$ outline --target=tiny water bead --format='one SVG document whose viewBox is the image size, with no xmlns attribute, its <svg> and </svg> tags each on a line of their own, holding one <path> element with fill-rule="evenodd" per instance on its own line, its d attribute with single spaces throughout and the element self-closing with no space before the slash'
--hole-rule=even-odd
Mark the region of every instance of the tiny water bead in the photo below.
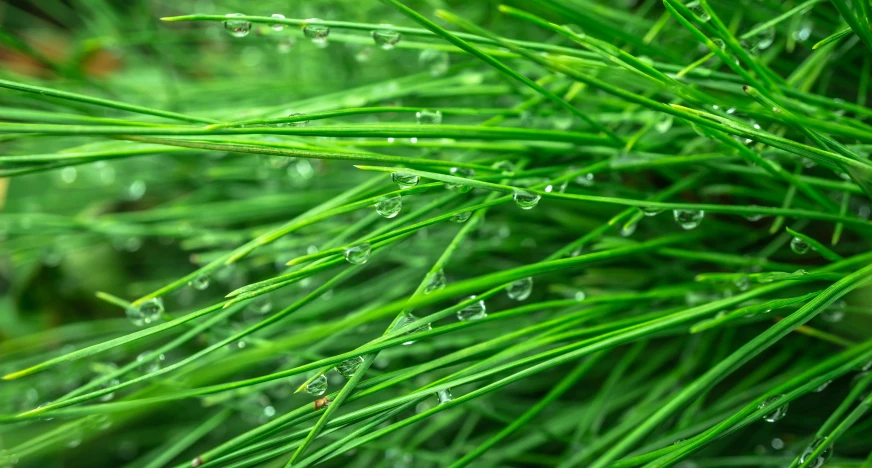
<svg viewBox="0 0 872 468">
<path fill-rule="evenodd" d="M 437 391 L 436 395 L 439 405 L 449 402 L 453 400 L 453 397 L 449 389 L 445 389 Z"/>
<path fill-rule="evenodd" d="M 394 183 L 397 184 L 400 189 L 407 189 L 413 187 L 417 185 L 419 181 L 419 176 L 416 175 L 398 172 L 394 172 L 391 176 Z"/>
<path fill-rule="evenodd" d="M 438 110 L 434 110 L 424 109 L 416 112 L 416 120 L 418 124 L 425 125 L 429 125 L 440 124 L 442 121 L 442 113 Z"/>
<path fill-rule="evenodd" d="M 533 281 L 532 277 L 528 277 L 516 281 L 510 284 L 507 288 L 507 294 L 509 298 L 518 301 L 524 301 L 531 295 L 533 287 Z"/>
<path fill-rule="evenodd" d="M 698 17 L 700 21 L 704 22 L 708 22 L 711 18 L 711 17 L 705 10 L 702 6 L 699 1 L 693 1 L 685 5 L 685 6 L 690 9 L 692 13 Z"/>
<path fill-rule="evenodd" d="M 831 323 L 837 323 L 843 320 L 847 306 L 846 302 L 842 300 L 838 300 L 832 304 L 820 314 L 822 320 Z"/>
<path fill-rule="evenodd" d="M 350 379 L 361 366 L 364 362 L 364 358 L 362 356 L 358 356 L 341 362 L 340 364 L 336 366 L 337 371 L 345 378 Z"/>
<path fill-rule="evenodd" d="M 786 402 L 785 404 L 775 407 L 773 411 L 764 415 L 763 419 L 768 422 L 773 423 L 781 419 L 787 415 L 788 405 Z M 759 404 L 758 409 L 768 408 L 773 406 L 785 396 L 783 395 L 777 395 L 769 397 Z"/>
<path fill-rule="evenodd" d="M 307 19 L 303 29 L 304 35 L 310 39 L 317 45 L 325 45 L 330 31 L 329 27 L 321 24 L 322 20 L 315 18 Z"/>
<path fill-rule="evenodd" d="M 392 194 L 380 198 L 375 207 L 377 213 L 381 216 L 389 219 L 397 216 L 400 212 L 402 208 L 402 197 L 398 194 Z"/>
<path fill-rule="evenodd" d="M 636 230 L 638 226 L 638 222 L 635 222 L 631 224 L 625 224 L 621 229 L 620 233 L 622 237 L 628 237 L 632 235 Z"/>
<path fill-rule="evenodd" d="M 344 253 L 346 260 L 350 263 L 357 265 L 365 264 L 369 258 L 371 253 L 371 245 L 368 243 L 363 243 L 347 248 Z"/>
<path fill-rule="evenodd" d="M 472 216 L 472 212 L 461 212 L 463 213 L 458 213 L 453 215 L 451 219 L 452 222 L 459 223 L 459 224 L 465 222 Z"/>
<path fill-rule="evenodd" d="M 457 318 L 461 321 L 472 321 L 482 319 L 487 317 L 486 308 L 485 304 L 483 300 L 478 300 L 457 311 Z M 473 300 L 477 297 L 473 295 L 468 298 Z"/>
<path fill-rule="evenodd" d="M 492 166 L 494 169 L 498 169 L 504 174 L 508 173 L 512 173 L 517 169 L 514 163 L 508 160 L 502 160 L 493 164 Z"/>
<path fill-rule="evenodd" d="M 826 436 L 815 440 L 806 447 L 799 459 L 800 463 L 806 463 L 818 448 L 826 443 Z M 832 456 L 832 446 L 826 448 L 813 460 L 807 465 L 810 468 L 822 468 Z"/>
<path fill-rule="evenodd" d="M 755 42 L 754 47 L 758 50 L 763 50 L 769 47 L 774 43 L 776 32 L 774 27 L 770 26 L 758 32 L 755 36 Z M 756 29 L 759 24 L 751 28 Z"/>
<path fill-rule="evenodd" d="M 640 209 L 644 215 L 644 216 L 651 217 L 655 216 L 663 212 L 664 210 L 663 208 L 651 207 L 642 207 Z"/>
<path fill-rule="evenodd" d="M 248 21 L 227 19 L 223 23 L 225 29 L 232 37 L 241 38 L 246 36 L 249 34 L 252 24 Z M 247 15 L 240 13 L 232 13 L 225 15 L 227 18 L 242 17 Z"/>
<path fill-rule="evenodd" d="M 733 280 L 733 283 L 736 288 L 741 291 L 747 291 L 750 287 L 750 278 L 746 275 L 740 275 Z"/>
<path fill-rule="evenodd" d="M 435 291 L 441 290 L 445 287 L 446 283 L 446 278 L 443 269 L 439 269 L 430 273 L 427 279 L 427 283 L 424 290 L 424 294 L 429 294 Z"/>
<path fill-rule="evenodd" d="M 448 53 L 444 51 L 429 49 L 425 49 L 419 55 L 418 60 L 421 67 L 425 68 L 432 77 L 438 77 L 443 75 L 447 72 L 450 65 L 450 58 Z"/>
<path fill-rule="evenodd" d="M 470 178 L 475 176 L 475 171 L 472 169 L 454 167 L 450 169 L 450 175 L 458 177 Z M 448 189 L 458 193 L 465 193 L 469 192 L 472 188 L 471 186 L 446 182 L 445 185 Z"/>
<path fill-rule="evenodd" d="M 328 385 L 327 377 L 323 373 L 306 385 L 306 392 L 314 396 L 321 396 L 326 392 Z"/>
<path fill-rule="evenodd" d="M 519 207 L 524 210 L 529 210 L 533 208 L 537 205 L 541 198 L 541 196 L 537 194 L 523 190 L 515 190 L 513 194 L 513 199 L 517 205 Z"/>
<path fill-rule="evenodd" d="M 799 237 L 794 237 L 790 243 L 790 247 L 793 252 L 801 255 L 807 253 L 810 248 L 809 243 L 805 240 Z"/>
<path fill-rule="evenodd" d="M 207 289 L 210 283 L 210 279 L 208 275 L 200 275 L 188 282 L 188 285 L 192 287 L 197 290 L 203 290 Z"/>
<path fill-rule="evenodd" d="M 577 176 L 574 180 L 576 184 L 586 187 L 590 187 L 594 185 L 594 173 L 588 173 Z"/>
<path fill-rule="evenodd" d="M 158 320 L 164 311 L 164 306 L 161 298 L 153 298 L 137 306 L 131 306 L 126 309 L 126 314 L 130 321 L 136 326 L 140 326 L 148 325 Z"/>
<path fill-rule="evenodd" d="M 372 31 L 371 35 L 376 45 L 377 45 L 384 50 L 392 50 L 401 39 L 401 34 L 398 32 L 388 27 L 384 27 L 379 29 Z"/>
<path fill-rule="evenodd" d="M 271 29 L 275 31 L 279 31 L 283 30 L 284 26 L 284 24 L 280 23 L 274 23 L 270 25 Z M 272 14 L 271 17 L 277 19 L 284 20 L 285 16 L 281 14 Z"/>
<path fill-rule="evenodd" d="M 676 222 L 683 230 L 692 230 L 699 226 L 704 217 L 704 211 L 700 210 L 691 210 L 677 209 L 673 211 L 673 215 Z"/>
<path fill-rule="evenodd" d="M 246 309 L 246 312 L 250 312 L 255 315 L 263 315 L 269 313 L 273 307 L 273 303 L 269 295 L 262 295 L 253 299 Z"/>
</svg>

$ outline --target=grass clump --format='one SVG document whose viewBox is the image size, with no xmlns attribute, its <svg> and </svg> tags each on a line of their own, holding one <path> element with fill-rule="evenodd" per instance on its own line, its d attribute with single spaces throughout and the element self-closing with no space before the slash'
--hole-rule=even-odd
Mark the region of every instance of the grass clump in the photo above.
<svg viewBox="0 0 872 468">
<path fill-rule="evenodd" d="M 872 168 L 868 99 L 872 42 L 869 1 L 640 1 L 540 0 L 529 2 L 298 2 L 199 2 L 196 7 L 160 0 L 123 3 L 84 1 L 5 6 L 2 11 L 0 121 L 0 267 L 4 291 L 0 316 L 0 466 L 246 467 L 251 466 L 551 466 L 564 467 L 759 466 L 872 466 L 870 293 Z"/>
</svg>

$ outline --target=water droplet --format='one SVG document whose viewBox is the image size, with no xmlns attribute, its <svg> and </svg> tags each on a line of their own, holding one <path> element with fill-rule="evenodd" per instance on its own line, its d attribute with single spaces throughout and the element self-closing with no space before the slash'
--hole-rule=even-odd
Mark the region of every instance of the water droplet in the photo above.
<svg viewBox="0 0 872 468">
<path fill-rule="evenodd" d="M 438 50 L 427 49 L 420 52 L 418 60 L 420 65 L 427 70 L 432 77 L 438 77 L 444 75 L 448 70 L 450 63 L 450 58 L 447 52 Z"/>
<path fill-rule="evenodd" d="M 644 215 L 648 217 L 652 217 L 657 215 L 663 212 L 664 210 L 663 208 L 651 207 L 644 207 L 640 208 Z"/>
<path fill-rule="evenodd" d="M 66 446 L 69 448 L 73 448 L 77 447 L 82 444 L 83 436 L 83 432 L 81 428 L 77 426 L 74 426 L 67 431 L 65 435 L 66 439 Z"/>
<path fill-rule="evenodd" d="M 262 295 L 253 299 L 246 309 L 247 312 L 250 312 L 256 315 L 263 315 L 269 313 L 273 307 L 273 303 L 269 296 L 270 295 Z"/>
<path fill-rule="evenodd" d="M 321 396 L 326 392 L 328 385 L 327 377 L 323 373 L 306 385 L 306 391 L 310 394 L 316 396 Z"/>
<path fill-rule="evenodd" d="M 830 380 L 827 380 L 813 390 L 815 391 L 813 392 L 818 393 L 823 391 L 834 381 Z"/>
<path fill-rule="evenodd" d="M 440 269 L 428 274 L 427 283 L 424 290 L 424 294 L 429 294 L 435 291 L 440 290 L 444 288 L 446 284 L 446 278 L 443 269 Z"/>
<path fill-rule="evenodd" d="M 502 160 L 497 162 L 492 165 L 493 168 L 498 169 L 505 174 L 514 172 L 516 168 L 515 164 L 508 160 Z"/>
<path fill-rule="evenodd" d="M 831 323 L 836 323 L 840 322 L 844 318 L 847 305 L 845 301 L 840 300 L 835 302 L 822 312 L 821 313 L 821 318 L 825 321 Z"/>
<path fill-rule="evenodd" d="M 665 114 L 656 122 L 655 127 L 655 131 L 661 134 L 665 133 L 671 129 L 674 120 L 672 115 L 668 114 Z"/>
<path fill-rule="evenodd" d="M 590 187 L 594 185 L 594 174 L 590 173 L 579 175 L 574 179 L 576 184 L 586 187 Z"/>
<path fill-rule="evenodd" d="M 749 289 L 750 285 L 750 278 L 746 275 L 740 275 L 733 280 L 733 283 L 736 288 L 741 291 L 745 291 Z"/>
<path fill-rule="evenodd" d="M 293 127 L 305 127 L 309 124 L 309 120 L 297 120 L 293 122 L 289 122 L 289 125 Z M 302 113 L 292 113 L 287 116 L 290 118 L 296 118 L 306 115 Z"/>
<path fill-rule="evenodd" d="M 187 283 L 196 290 L 203 290 L 207 289 L 210 283 L 210 277 L 207 275 L 199 275 Z"/>
<path fill-rule="evenodd" d="M 674 219 L 683 230 L 692 230 L 699 226 L 704 217 L 704 211 L 700 210 L 691 210 L 677 209 L 673 211 Z"/>
<path fill-rule="evenodd" d="M 792 33 L 792 37 L 798 42 L 803 42 L 807 40 L 810 36 L 813 30 L 814 24 L 811 20 L 803 20 L 798 28 Z"/>
<path fill-rule="evenodd" d="M 451 221 L 457 223 L 463 223 L 467 221 L 472 215 L 474 213 L 470 212 L 461 212 L 463 213 L 458 213 L 452 216 Z"/>
<path fill-rule="evenodd" d="M 303 32 L 305 36 L 311 39 L 313 43 L 319 46 L 326 46 L 328 36 L 330 31 L 329 27 L 319 24 L 322 20 L 315 18 L 307 19 L 303 28 Z"/>
<path fill-rule="evenodd" d="M 482 319 L 487 317 L 486 308 L 485 304 L 483 300 L 478 300 L 457 311 L 457 318 L 461 321 L 470 321 Z M 473 295 L 468 298 L 473 300 L 477 297 Z"/>
<path fill-rule="evenodd" d="M 130 184 L 127 190 L 126 196 L 128 200 L 136 201 L 142 198 L 147 190 L 147 186 L 145 182 L 141 180 L 136 180 Z"/>
<path fill-rule="evenodd" d="M 794 237 L 790 243 L 790 247 L 793 252 L 801 255 L 807 253 L 810 248 L 810 246 L 807 241 L 799 237 Z"/>
<path fill-rule="evenodd" d="M 475 172 L 473 169 L 452 167 L 450 170 L 450 175 L 458 177 L 470 178 L 475 176 Z M 446 182 L 445 187 L 455 192 L 460 193 L 465 193 L 469 192 L 472 188 L 471 186 Z"/>
<path fill-rule="evenodd" d="M 771 412 L 764 415 L 763 419 L 768 422 L 773 423 L 781 419 L 787 415 L 788 405 L 786 402 L 785 404 L 778 406 Z M 775 395 L 768 398 L 759 404 L 758 409 L 766 408 L 774 405 L 785 396 L 783 395 Z"/>
<path fill-rule="evenodd" d="M 755 36 L 755 42 L 754 47 L 758 50 L 763 50 L 771 46 L 774 42 L 775 37 L 776 33 L 774 27 L 770 26 L 758 32 Z M 758 24 L 751 28 L 754 29 L 760 24 Z"/>
<path fill-rule="evenodd" d="M 622 237 L 627 237 L 631 236 L 636 230 L 639 223 L 635 222 L 634 223 L 626 225 L 624 225 L 621 229 L 620 233 Z"/>
<path fill-rule="evenodd" d="M 275 31 L 279 31 L 283 30 L 284 26 L 284 24 L 280 23 L 275 23 L 270 25 L 271 29 Z M 277 19 L 284 20 L 285 16 L 281 14 L 272 14 L 271 17 Z"/>
<path fill-rule="evenodd" d="M 712 43 L 719 49 L 723 51 L 727 48 L 726 47 L 725 43 L 722 39 L 718 38 L 714 38 L 713 40 L 712 38 Z"/>
<path fill-rule="evenodd" d="M 98 374 L 105 375 L 116 373 L 118 371 L 118 367 L 113 363 L 107 363 L 103 364 L 99 364 Z M 100 389 L 107 389 L 119 385 L 120 381 L 116 378 L 111 378 L 103 382 L 99 385 Z M 98 399 L 103 402 L 112 400 L 115 394 L 114 392 L 102 394 Z M 100 378 L 98 375 L 95 380 Z"/>
<path fill-rule="evenodd" d="M 413 187 L 417 185 L 419 181 L 419 176 L 416 175 L 397 172 L 391 174 L 393 183 L 397 184 L 400 189 L 405 189 Z"/>
<path fill-rule="evenodd" d="M 749 221 L 754 222 L 758 221 L 764 217 L 762 214 L 749 214 L 751 215 L 746 215 L 745 218 Z"/>
<path fill-rule="evenodd" d="M 509 298 L 518 301 L 524 301 L 529 297 L 532 291 L 533 285 L 532 277 L 528 277 L 516 281 L 510 284 L 507 288 L 507 294 Z"/>
<path fill-rule="evenodd" d="M 711 17 L 705 10 L 701 5 L 699 1 L 693 1 L 685 5 L 685 6 L 690 9 L 693 14 L 697 16 L 700 21 L 704 22 L 708 22 L 711 18 Z"/>
<path fill-rule="evenodd" d="M 799 459 L 800 463 L 805 463 L 820 446 L 826 443 L 826 438 L 824 437 L 815 440 L 806 447 Z M 807 465 L 810 468 L 819 468 L 823 467 L 832 455 L 832 447 L 827 447 L 823 452 Z"/>
<path fill-rule="evenodd" d="M 442 121 L 442 113 L 438 110 L 434 110 L 424 109 L 416 112 L 416 117 L 417 123 L 423 125 L 436 124 L 440 124 Z"/>
<path fill-rule="evenodd" d="M 347 248 L 344 253 L 345 257 L 348 262 L 356 265 L 360 265 L 366 263 L 370 256 L 371 252 L 371 245 L 368 243 L 363 243 Z"/>
<path fill-rule="evenodd" d="M 529 210 L 535 207 L 538 203 L 541 198 L 541 196 L 537 194 L 523 190 L 515 190 L 513 196 L 514 201 L 521 209 L 525 210 Z"/>
<path fill-rule="evenodd" d="M 340 364 L 336 366 L 337 371 L 345 378 L 350 379 L 361 366 L 365 359 L 361 356 L 356 356 L 358 357 L 351 358 L 341 362 Z"/>
<path fill-rule="evenodd" d="M 376 45 L 377 45 L 384 50 L 392 50 L 401 39 L 401 34 L 393 29 L 389 29 L 390 25 L 381 25 L 382 29 L 375 30 L 371 32 L 372 37 Z"/>
<path fill-rule="evenodd" d="M 75 167 L 64 167 L 60 172 L 60 177 L 62 182 L 68 184 L 72 184 L 77 178 L 78 173 Z"/>
<path fill-rule="evenodd" d="M 443 390 L 439 390 L 436 394 L 438 402 L 440 405 L 448 402 L 453 400 L 453 397 L 449 389 L 444 389 Z"/>
<path fill-rule="evenodd" d="M 232 36 L 238 38 L 244 37 L 248 35 L 252 25 L 249 21 L 237 20 L 225 20 L 223 23 L 226 31 Z M 233 13 L 225 15 L 228 18 L 247 16 L 245 14 L 239 13 Z"/>
<path fill-rule="evenodd" d="M 355 60 L 359 63 L 366 63 L 371 59 L 372 55 L 372 48 L 361 48 L 354 56 Z"/>
<path fill-rule="evenodd" d="M 163 302 L 161 298 L 153 298 L 137 306 L 131 306 L 126 309 L 126 315 L 135 326 L 142 326 L 150 324 L 158 320 L 164 311 Z"/>
<path fill-rule="evenodd" d="M 164 354 L 160 354 L 156 356 L 153 356 L 153 351 L 146 351 L 137 356 L 136 360 L 139 364 L 140 370 L 145 374 L 153 373 L 159 370 L 165 358 Z"/>
<path fill-rule="evenodd" d="M 418 320 L 418 317 L 410 313 L 407 313 L 395 324 L 394 329 L 402 328 Z M 408 335 L 428 331 L 432 329 L 432 325 L 428 323 L 405 333 Z M 410 345 L 414 343 L 414 340 L 410 340 L 402 343 L 404 345 Z"/>
<path fill-rule="evenodd" d="M 402 209 L 402 197 L 398 194 L 391 194 L 380 198 L 376 204 L 375 208 L 378 214 L 388 219 L 396 217 Z"/>
<path fill-rule="evenodd" d="M 800 269 L 791 273 L 783 272 L 774 272 L 764 273 L 757 276 L 757 281 L 761 283 L 770 283 L 775 281 L 788 280 L 807 275 L 808 273 L 805 269 Z"/>
</svg>

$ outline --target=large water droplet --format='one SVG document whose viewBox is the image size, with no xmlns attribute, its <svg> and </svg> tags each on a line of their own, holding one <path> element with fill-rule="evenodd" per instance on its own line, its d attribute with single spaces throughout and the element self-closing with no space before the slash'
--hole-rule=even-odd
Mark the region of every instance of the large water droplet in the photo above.
<svg viewBox="0 0 872 468">
<path fill-rule="evenodd" d="M 450 63 L 450 58 L 447 52 L 438 50 L 427 49 L 422 51 L 419 56 L 419 63 L 423 68 L 427 69 L 428 73 L 433 77 L 438 77 L 444 75 L 448 70 Z"/>
<path fill-rule="evenodd" d="M 60 172 L 60 177 L 62 182 L 66 184 L 70 184 L 74 183 L 77 178 L 78 174 L 77 168 L 72 167 L 64 167 Z"/>
<path fill-rule="evenodd" d="M 528 277 L 516 281 L 510 284 L 507 288 L 507 294 L 509 298 L 518 301 L 524 301 L 530 296 L 533 286 L 533 281 L 532 277 Z"/>
<path fill-rule="evenodd" d="M 437 391 L 436 396 L 437 396 L 438 404 L 444 404 L 454 399 L 449 389 L 444 389 Z"/>
<path fill-rule="evenodd" d="M 763 419 L 768 422 L 773 423 L 781 419 L 787 415 L 788 405 L 786 402 L 785 404 L 775 407 L 773 411 L 764 415 Z M 758 409 L 768 408 L 773 406 L 785 396 L 783 395 L 776 395 L 769 397 L 759 404 Z"/>
<path fill-rule="evenodd" d="M 401 39 L 400 33 L 390 28 L 390 25 L 381 25 L 382 28 L 372 31 L 371 35 L 376 45 L 377 45 L 384 50 L 392 50 Z"/>
<path fill-rule="evenodd" d="M 790 243 L 790 247 L 793 252 L 801 255 L 807 253 L 810 248 L 809 243 L 805 240 L 799 237 L 794 237 Z"/>
<path fill-rule="evenodd" d="M 128 200 L 135 201 L 139 200 L 143 197 L 146 192 L 147 188 L 147 184 L 142 180 L 137 180 L 132 182 L 128 188 L 126 193 L 126 197 Z"/>
<path fill-rule="evenodd" d="M 358 357 L 351 358 L 341 362 L 340 364 L 336 366 L 337 371 L 345 378 L 350 379 L 361 366 L 365 359 L 361 356 L 356 356 Z"/>
<path fill-rule="evenodd" d="M 674 218 L 677 224 L 684 230 L 692 230 L 699 226 L 704 217 L 704 211 L 700 210 L 691 210 L 677 209 L 673 211 Z"/>
<path fill-rule="evenodd" d="M 165 354 L 154 355 L 154 351 L 145 351 L 137 356 L 136 360 L 143 374 L 147 374 L 155 372 L 159 370 L 165 358 Z"/>
<path fill-rule="evenodd" d="M 515 202 L 520 208 L 525 210 L 529 210 L 535 207 L 538 203 L 541 198 L 541 196 L 537 194 L 523 190 L 515 190 L 513 194 L 513 198 Z"/>
<path fill-rule="evenodd" d="M 196 290 L 203 290 L 207 289 L 210 283 L 210 279 L 208 275 L 199 275 L 187 283 Z"/>
<path fill-rule="evenodd" d="M 368 243 L 363 243 L 347 248 L 344 253 L 346 260 L 350 263 L 358 265 L 366 263 L 370 256 L 371 252 L 371 245 Z"/>
<path fill-rule="evenodd" d="M 424 109 L 416 112 L 416 119 L 418 124 L 426 125 L 433 124 L 440 124 L 442 121 L 442 113 L 438 110 L 434 110 Z"/>
<path fill-rule="evenodd" d="M 472 169 L 454 167 L 450 169 L 450 175 L 458 177 L 470 178 L 475 176 L 475 171 Z M 458 193 L 465 193 L 469 192 L 472 188 L 471 186 L 446 182 L 445 187 L 449 189 Z"/>
<path fill-rule="evenodd" d="M 232 20 L 228 19 L 223 22 L 225 30 L 232 36 L 239 38 L 244 37 L 248 35 L 252 25 L 249 21 L 239 20 Z M 239 13 L 233 13 L 225 15 L 228 18 L 247 16 L 245 14 Z"/>
<path fill-rule="evenodd" d="M 315 18 L 307 19 L 303 29 L 304 35 L 312 40 L 312 42 L 319 46 L 325 46 L 329 35 L 330 30 L 329 27 L 318 23 L 322 22 L 322 20 Z"/>
<path fill-rule="evenodd" d="M 467 221 L 472 215 L 472 212 L 460 212 L 462 213 L 457 213 L 452 216 L 451 221 L 457 223 L 463 223 Z"/>
<path fill-rule="evenodd" d="M 413 187 L 417 185 L 419 181 L 419 176 L 415 175 L 398 172 L 396 172 L 391 175 L 393 182 L 397 184 L 400 189 L 405 189 Z"/>
<path fill-rule="evenodd" d="M 487 317 L 486 308 L 485 304 L 483 300 L 479 300 L 473 302 L 457 312 L 457 318 L 461 321 L 470 321 L 482 319 Z M 477 297 L 473 295 L 468 299 L 474 299 Z"/>
<path fill-rule="evenodd" d="M 164 310 L 163 302 L 161 298 L 153 298 L 137 306 L 131 306 L 126 309 L 126 314 L 130 321 L 136 326 L 144 326 L 156 321 L 159 319 Z"/>
<path fill-rule="evenodd" d="M 805 463 L 820 446 L 826 443 L 826 438 L 822 437 L 815 440 L 806 447 L 800 457 L 800 463 Z M 807 465 L 810 468 L 822 468 L 832 456 L 832 447 L 827 447 L 823 452 Z"/>
<path fill-rule="evenodd" d="M 621 229 L 620 233 L 622 237 L 628 237 L 632 235 L 636 230 L 638 226 L 638 222 L 635 222 L 631 224 L 625 224 Z"/>
<path fill-rule="evenodd" d="M 708 22 L 711 18 L 711 17 L 704 9 L 701 5 L 699 1 L 693 1 L 685 5 L 685 6 L 690 9 L 692 13 L 698 17 L 700 21 L 704 22 Z"/>
<path fill-rule="evenodd" d="M 446 278 L 443 270 L 440 268 L 434 272 L 430 273 L 427 279 L 427 283 L 424 290 L 424 294 L 429 294 L 435 291 L 440 290 L 444 288 L 446 284 Z"/>
<path fill-rule="evenodd" d="M 754 40 L 755 41 L 754 46 L 757 50 L 763 50 L 771 46 L 774 42 L 776 32 L 773 26 L 769 26 L 756 34 Z M 759 24 L 751 28 L 755 29 Z"/>
<path fill-rule="evenodd" d="M 327 377 L 323 373 L 306 385 L 306 391 L 310 394 L 316 396 L 322 395 L 326 392 L 328 385 Z"/>
<path fill-rule="evenodd" d="M 380 198 L 375 206 L 377 213 L 383 217 L 390 219 L 396 217 L 402 209 L 402 197 L 398 194 L 391 194 Z"/>
<path fill-rule="evenodd" d="M 798 42 L 803 42 L 809 38 L 813 30 L 814 22 L 809 20 L 803 20 L 800 24 L 798 28 L 792 33 L 792 37 Z"/>
<path fill-rule="evenodd" d="M 279 31 L 283 30 L 284 26 L 284 24 L 280 23 L 275 23 L 270 25 L 271 29 L 275 31 Z M 284 20 L 285 16 L 281 14 L 272 14 L 271 17 L 277 19 Z"/>
</svg>

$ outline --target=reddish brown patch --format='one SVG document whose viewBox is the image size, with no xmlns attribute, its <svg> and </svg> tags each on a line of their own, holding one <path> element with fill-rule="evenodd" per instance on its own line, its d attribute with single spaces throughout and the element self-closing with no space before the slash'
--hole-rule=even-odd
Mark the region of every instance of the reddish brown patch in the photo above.
<svg viewBox="0 0 872 468">
<path fill-rule="evenodd" d="M 314 401 L 314 409 L 317 410 L 328 405 L 330 401 L 328 397 L 324 397 Z"/>
</svg>

